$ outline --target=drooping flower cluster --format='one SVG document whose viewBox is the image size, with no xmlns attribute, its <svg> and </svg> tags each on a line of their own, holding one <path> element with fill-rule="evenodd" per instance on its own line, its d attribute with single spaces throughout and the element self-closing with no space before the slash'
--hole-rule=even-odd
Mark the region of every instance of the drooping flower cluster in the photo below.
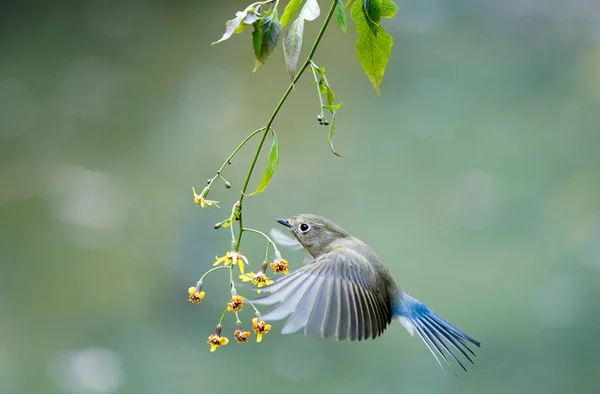
<svg viewBox="0 0 600 394">
<path fill-rule="evenodd" d="M 236 265 L 240 270 L 239 278 L 244 282 L 251 282 L 257 287 L 256 292 L 260 293 L 260 288 L 273 284 L 275 282 L 267 276 L 266 272 L 269 266 L 275 274 L 289 274 L 289 263 L 281 257 L 278 250 L 276 250 L 274 259 L 269 263 L 265 260 L 257 272 L 244 273 L 244 265 L 249 263 L 247 258 L 233 248 L 221 257 L 217 257 L 212 269 L 207 272 L 195 286 L 188 289 L 190 303 L 200 304 L 206 295 L 202 290 L 204 277 L 213 271 L 227 267 L 232 271 Z M 269 333 L 272 326 L 260 318 L 260 312 L 244 297 L 238 294 L 233 282 L 231 284 L 231 298 L 227 303 L 226 308 L 219 323 L 216 328 L 215 332 L 209 336 L 207 342 L 210 346 L 210 352 L 214 352 L 215 350 L 228 344 L 229 340 L 226 336 L 222 335 L 222 322 L 224 317 L 230 312 L 234 313 L 237 321 L 235 329 L 233 333 L 233 337 L 237 343 L 247 343 L 252 334 L 251 331 L 244 331 L 238 313 L 242 312 L 246 303 L 250 303 L 255 312 L 255 316 L 252 320 L 252 327 L 256 337 L 256 342 L 261 342 L 265 334 Z"/>
</svg>

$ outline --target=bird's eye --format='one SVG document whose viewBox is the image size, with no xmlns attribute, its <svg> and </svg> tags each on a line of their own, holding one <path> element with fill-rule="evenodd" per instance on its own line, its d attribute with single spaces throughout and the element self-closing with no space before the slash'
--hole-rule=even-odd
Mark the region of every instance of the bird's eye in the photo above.
<svg viewBox="0 0 600 394">
<path fill-rule="evenodd" d="M 300 226 L 300 230 L 303 232 L 307 232 L 310 228 L 308 224 L 304 223 L 303 222 Z"/>
</svg>

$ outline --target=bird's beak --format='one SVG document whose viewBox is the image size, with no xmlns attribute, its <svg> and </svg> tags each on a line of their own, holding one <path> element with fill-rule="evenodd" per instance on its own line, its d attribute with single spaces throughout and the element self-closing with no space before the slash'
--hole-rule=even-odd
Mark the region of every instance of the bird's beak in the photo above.
<svg viewBox="0 0 600 394">
<path fill-rule="evenodd" d="M 276 221 L 277 222 L 289 228 L 291 228 L 291 226 L 290 222 L 286 219 L 277 218 Z"/>
</svg>

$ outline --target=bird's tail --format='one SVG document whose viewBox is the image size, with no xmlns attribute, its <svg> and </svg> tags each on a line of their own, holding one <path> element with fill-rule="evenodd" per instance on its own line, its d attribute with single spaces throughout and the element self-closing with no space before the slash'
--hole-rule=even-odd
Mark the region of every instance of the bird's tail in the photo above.
<svg viewBox="0 0 600 394">
<path fill-rule="evenodd" d="M 440 360 L 440 356 L 450 368 L 449 357 L 455 361 L 461 366 L 463 370 L 468 371 L 458 357 L 454 354 L 451 348 L 458 352 L 473 364 L 471 356 L 475 357 L 475 353 L 467 346 L 470 344 L 480 347 L 480 342 L 470 337 L 431 310 L 424 304 L 417 300 L 405 294 L 394 309 L 394 319 L 399 321 L 409 332 L 412 336 L 416 331 L 433 355 L 444 372 L 446 372 Z"/>
</svg>

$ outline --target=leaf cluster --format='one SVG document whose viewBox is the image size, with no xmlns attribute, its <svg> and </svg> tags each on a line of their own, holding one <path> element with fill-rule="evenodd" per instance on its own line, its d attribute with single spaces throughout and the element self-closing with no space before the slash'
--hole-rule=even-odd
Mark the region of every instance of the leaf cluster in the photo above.
<svg viewBox="0 0 600 394">
<path fill-rule="evenodd" d="M 289 0 L 280 18 L 278 14 L 279 1 L 268 0 L 253 3 L 241 11 L 236 12 L 235 17 L 227 22 L 225 33 L 213 45 L 229 39 L 234 34 L 240 34 L 249 26 L 254 27 L 251 36 L 255 59 L 254 72 L 265 63 L 281 39 L 287 69 L 291 77 L 295 76 L 302 47 L 305 22 L 313 21 L 319 17 L 320 11 L 318 0 Z M 348 10 L 358 33 L 356 44 L 357 56 L 364 71 L 377 92 L 381 95 L 381 84 L 391 54 L 393 39 L 381 24 L 381 18 L 393 18 L 399 7 L 391 0 L 349 0 L 345 6 L 341 0 L 333 0 L 335 4 L 335 18 L 342 31 L 347 34 L 348 24 L 346 14 Z M 289 25 L 282 39 L 282 30 Z"/>
</svg>

